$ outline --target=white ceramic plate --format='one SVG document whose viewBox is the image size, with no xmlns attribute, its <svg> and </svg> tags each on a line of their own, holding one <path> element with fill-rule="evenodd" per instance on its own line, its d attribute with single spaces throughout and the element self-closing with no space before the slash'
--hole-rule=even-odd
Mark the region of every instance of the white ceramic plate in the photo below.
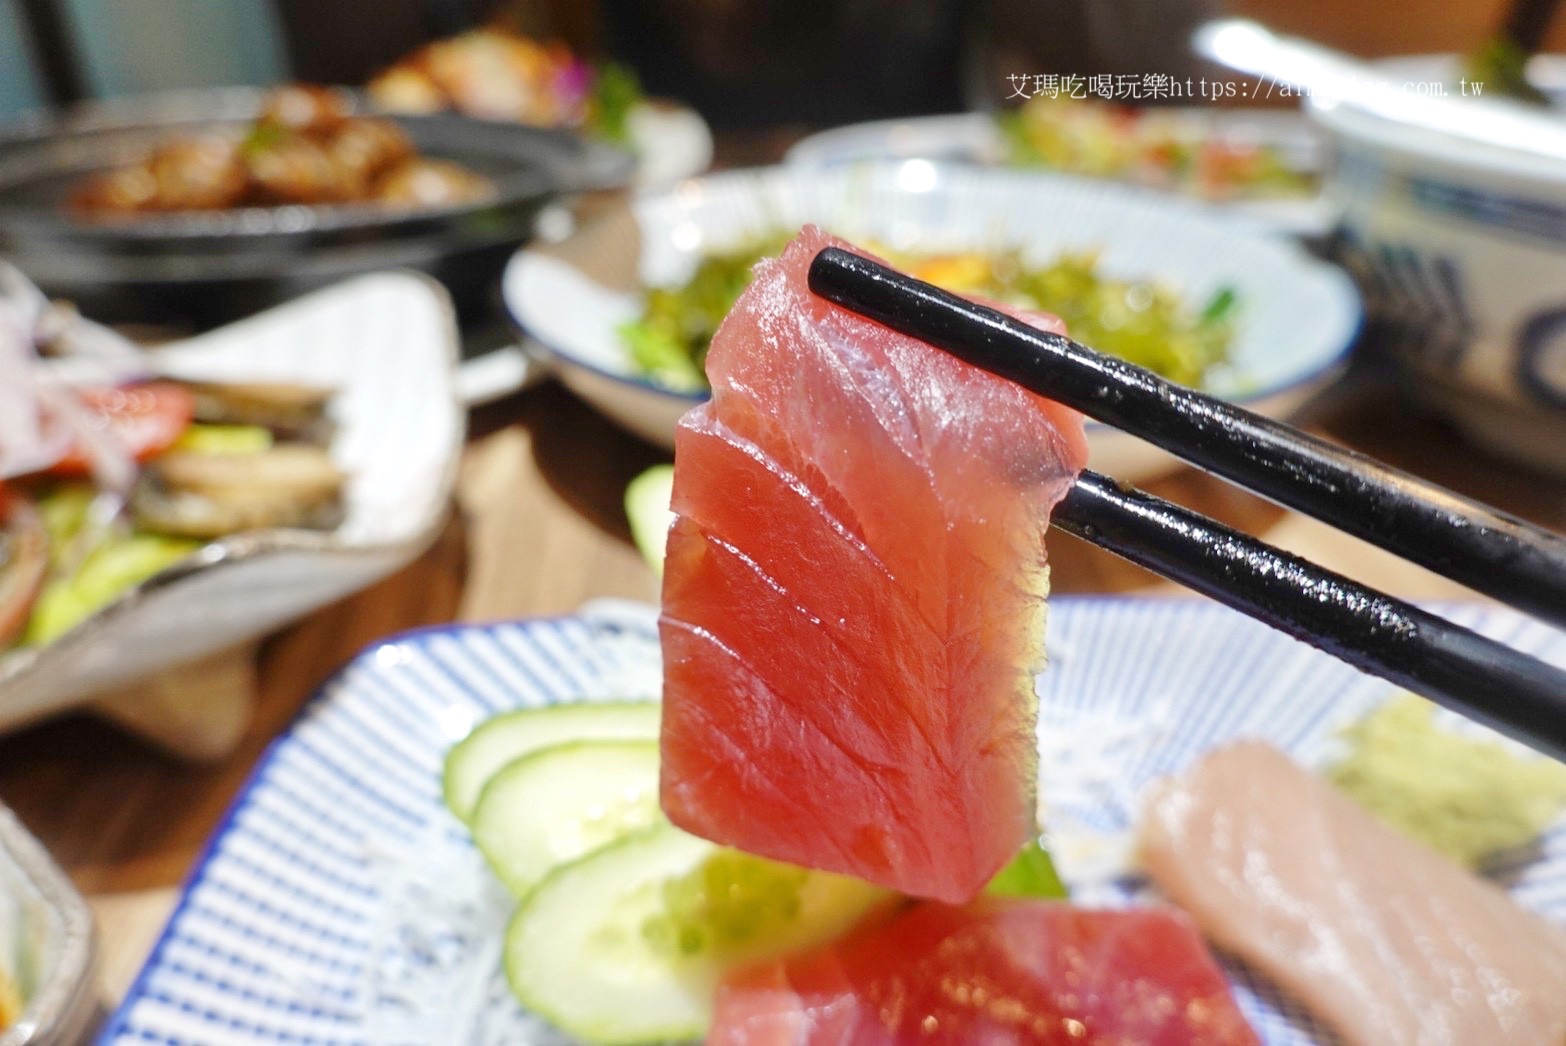
<svg viewBox="0 0 1566 1046">
<path fill-rule="evenodd" d="M 1027 259 L 1042 264 L 1065 250 L 1100 250 L 1103 272 L 1123 278 L 1161 277 L 1197 304 L 1225 286 L 1240 296 L 1232 370 L 1210 389 L 1269 416 L 1284 416 L 1333 378 L 1359 326 L 1361 308 L 1351 281 L 1337 269 L 1313 259 L 1295 244 L 1218 216 L 1212 210 L 1149 192 L 1064 176 L 913 161 L 819 169 L 796 166 L 719 174 L 636 195 L 628 211 L 612 214 L 559 244 L 529 246 L 512 258 L 503 281 L 504 300 L 515 322 L 548 354 L 564 382 L 601 410 L 643 438 L 671 447 L 676 420 L 704 396 L 670 390 L 637 373 L 617 327 L 639 315 L 642 287 L 681 284 L 705 254 L 813 221 L 851 240 L 871 240 L 904 249 L 953 250 L 1022 248 Z M 1171 469 L 1173 458 L 1113 429 L 1091 425 L 1091 460 L 1094 468 L 1132 483 Z"/>
<path fill-rule="evenodd" d="M 80 1041 L 94 1013 L 96 1001 L 93 982 L 94 934 L 91 912 L 63 872 L 52 861 L 41 844 L 29 834 L 8 808 L 0 805 L 0 974 L 14 984 L 20 982 L 25 995 L 23 1014 L 10 1028 L 0 1027 L 0 1046 L 39 1046 Z"/>
<path fill-rule="evenodd" d="M 47 647 L 17 651 L 0 658 L 0 729 L 15 726 L 152 674 L 253 639 L 300 615 L 362 588 L 411 560 L 433 540 L 447 509 L 466 423 L 455 389 L 457 334 L 447 295 L 432 279 L 411 273 L 387 272 L 357 278 L 161 351 L 162 369 L 177 376 L 212 380 L 291 380 L 336 388 L 332 409 L 337 428 L 330 453 L 347 474 L 345 521 L 334 531 L 270 530 L 245 532 L 211 543 L 190 559 L 141 584 Z"/>
<path fill-rule="evenodd" d="M 714 144 L 710 129 L 698 112 L 686 106 L 655 100 L 637 105 L 628 115 L 628 131 L 637 160 L 635 180 L 639 186 L 657 185 L 697 175 L 707 170 L 712 161 Z"/>
<path fill-rule="evenodd" d="M 786 153 L 785 162 L 820 167 L 890 159 L 918 158 L 998 165 L 1006 162 L 1006 143 L 991 113 L 965 113 L 857 123 L 820 132 L 800 140 Z M 1193 137 L 1219 136 L 1228 141 L 1276 147 L 1293 170 L 1313 174 L 1322 170 L 1324 149 L 1319 133 L 1298 111 L 1186 107 L 1157 110 Z M 1328 203 L 1319 195 L 1292 199 L 1243 200 L 1211 205 L 1276 230 L 1302 236 L 1323 234 L 1331 228 L 1333 214 Z"/>
<path fill-rule="evenodd" d="M 440 797 L 444 752 L 476 723 L 499 710 L 564 702 L 653 696 L 661 680 L 653 608 L 600 603 L 568 618 L 425 630 L 390 639 L 365 651 L 333 679 L 264 759 L 206 851 L 155 951 L 104 1035 L 105 1043 L 286 1041 L 302 1043 L 560 1044 L 566 1041 L 513 1002 L 498 963 L 509 903 Z M 1063 872 L 1079 901 L 1116 906 L 1146 895 L 1137 878 L 1105 877 L 1076 855 L 1120 849 L 1145 787 L 1229 738 L 1268 738 L 1308 765 L 1320 765 L 1340 728 L 1388 696 L 1391 688 L 1243 616 L 1203 600 L 1061 599 L 1050 604 L 1050 669 L 1039 678 L 1042 791 Z M 1537 860 L 1499 871 L 1518 902 L 1566 923 L 1566 822 L 1546 834 Z M 1326 1043 L 1328 1037 L 1272 988 L 1231 965 L 1238 1002 L 1267 1044 Z M 1465 625 L 1566 666 L 1566 636 L 1508 611 L 1456 604 L 1440 609 Z"/>
</svg>

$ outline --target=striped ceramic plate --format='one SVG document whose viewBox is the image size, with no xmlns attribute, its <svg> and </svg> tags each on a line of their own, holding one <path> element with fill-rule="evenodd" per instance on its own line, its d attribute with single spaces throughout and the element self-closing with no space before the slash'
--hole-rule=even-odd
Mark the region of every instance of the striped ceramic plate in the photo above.
<svg viewBox="0 0 1566 1046">
<path fill-rule="evenodd" d="M 504 707 L 654 695 L 660 674 L 653 612 L 630 604 L 593 604 L 575 617 L 414 632 L 371 647 L 328 683 L 291 731 L 274 745 L 217 833 L 146 968 L 104 1034 L 106 1042 L 539 1043 L 564 1041 L 512 1003 L 497 963 L 507 904 L 439 796 L 443 752 L 482 718 Z M 1388 687 L 1230 611 L 1198 601 L 1066 599 L 1051 604 L 1051 669 L 1040 678 L 1045 793 L 1064 871 L 1081 899 L 1115 903 L 1145 890 L 1111 859 L 1148 781 L 1183 767 L 1221 740 L 1240 735 L 1265 736 L 1310 764 L 1328 756 L 1336 728 L 1386 697 Z M 1547 835 L 1539 860 L 1507 871 L 1506 882 L 1521 903 L 1566 923 L 1566 828 L 1563 824 Z M 1268 1044 L 1325 1041 L 1325 1034 L 1244 970 L 1233 969 L 1240 1002 Z M 1565 665 L 1566 637 L 1507 612 L 1464 606 L 1447 608 L 1459 622 Z"/>
</svg>

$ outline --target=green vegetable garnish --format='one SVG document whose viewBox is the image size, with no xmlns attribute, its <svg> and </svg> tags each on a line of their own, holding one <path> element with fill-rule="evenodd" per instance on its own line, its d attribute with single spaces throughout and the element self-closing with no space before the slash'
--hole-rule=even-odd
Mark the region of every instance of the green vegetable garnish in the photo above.
<svg viewBox="0 0 1566 1046">
<path fill-rule="evenodd" d="M 93 487 L 86 483 L 67 483 L 56 486 L 40 495 L 36 501 L 36 507 L 48 537 L 52 570 L 58 570 L 63 556 L 70 551 L 72 544 L 84 525 L 96 493 Z"/>
<path fill-rule="evenodd" d="M 588 123 L 599 136 L 615 144 L 626 146 L 631 145 L 628 120 L 630 112 L 643 101 L 644 95 L 636 76 L 628 67 L 614 63 L 606 63 L 598 69 L 589 103 Z"/>
<path fill-rule="evenodd" d="M 1065 254 L 1044 267 L 1029 267 L 1015 251 L 924 256 L 886 251 L 893 262 L 909 270 L 912 275 L 961 294 L 977 294 L 1060 316 L 1076 340 L 1154 371 L 1177 383 L 1199 387 L 1211 371 L 1227 361 L 1239 300 L 1232 288 L 1221 288 L 1199 312 L 1189 309 L 1172 289 L 1153 282 L 1117 280 L 1100 274 L 1094 253 Z M 701 261 L 691 279 L 682 286 L 649 290 L 641 318 L 619 328 L 634 362 L 646 374 L 667 387 L 685 392 L 705 389 L 704 357 L 717 327 L 750 282 L 755 262 L 780 250 L 785 238 L 773 237 L 745 249 L 710 255 Z"/>
<path fill-rule="evenodd" d="M 993 896 L 1065 899 L 1070 895 L 1057 871 L 1049 854 L 1038 841 L 1034 840 L 1025 845 L 1015 858 L 998 873 L 985 888 L 985 893 Z"/>
<path fill-rule="evenodd" d="M 635 362 L 644 372 L 669 387 L 684 391 L 699 391 L 707 387 L 704 366 L 706 351 L 719 325 L 751 280 L 753 267 L 762 258 L 778 253 L 786 241 L 781 235 L 739 249 L 711 254 L 701 260 L 691 278 L 682 286 L 649 290 L 641 318 L 620 328 Z"/>
<path fill-rule="evenodd" d="M 663 883 L 664 912 L 644 923 L 643 934 L 656 949 L 672 957 L 706 954 L 719 957 L 740 952 L 769 940 L 797 920 L 801 907 L 801 893 L 810 875 L 824 875 L 732 850 L 722 850 L 684 876 Z"/>
<path fill-rule="evenodd" d="M 249 425 L 227 425 L 200 423 L 192 423 L 172 446 L 172 450 L 206 454 L 233 455 L 263 453 L 273 447 L 275 441 L 272 433 L 264 427 Z"/>
<path fill-rule="evenodd" d="M 978 291 L 1060 316 L 1075 340 L 1153 371 L 1176 383 L 1200 387 L 1208 372 L 1226 360 L 1233 332 L 1229 322 L 1236 304 L 1231 290 L 1225 300 L 1223 291 L 1200 315 L 1193 315 L 1172 289 L 1151 282 L 1117 280 L 1100 275 L 1093 253 L 1065 254 L 1049 266 L 1031 271 L 1018 264 L 1014 274 Z"/>
<path fill-rule="evenodd" d="M 1242 141 L 1154 110 L 1136 111 L 1089 98 L 1040 95 L 995 117 L 1011 165 L 1040 167 L 1093 177 L 1117 179 L 1164 189 L 1175 188 L 1208 199 L 1254 199 L 1308 195 L 1315 190 L 1314 179 L 1291 167 L 1285 154 L 1275 146 Z"/>
<path fill-rule="evenodd" d="M 986 887 L 985 893 L 994 896 L 1051 899 L 1066 899 L 1070 894 L 1058 874 L 1051 858 L 1038 841 L 1034 840 L 1028 843 L 1009 864 L 1000 871 Z"/>
<path fill-rule="evenodd" d="M 201 547 L 201 542 L 152 534 L 135 533 L 108 538 L 89 553 L 75 572 L 63 578 L 55 578 L 46 584 L 35 605 L 24 638 L 26 644 L 44 645 L 59 637 L 133 587 L 185 558 Z"/>
<path fill-rule="evenodd" d="M 1566 767 L 1548 759 L 1518 754 L 1496 740 L 1471 738 L 1442 728 L 1435 723 L 1433 705 L 1409 693 L 1391 699 L 1343 732 L 1351 751 L 1327 771 L 1329 779 L 1377 816 L 1465 865 L 1476 866 L 1491 854 L 1524 846 L 1540 835 L 1566 808 Z"/>
<path fill-rule="evenodd" d="M 1199 322 L 1203 324 L 1214 324 L 1222 322 L 1228 319 L 1234 311 L 1238 301 L 1238 297 L 1233 288 L 1224 287 L 1214 294 L 1202 311 Z"/>
</svg>

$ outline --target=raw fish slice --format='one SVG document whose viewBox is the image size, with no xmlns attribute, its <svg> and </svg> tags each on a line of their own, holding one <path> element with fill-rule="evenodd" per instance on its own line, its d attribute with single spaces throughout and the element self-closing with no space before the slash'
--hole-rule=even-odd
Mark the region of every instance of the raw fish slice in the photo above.
<svg viewBox="0 0 1566 1046">
<path fill-rule="evenodd" d="M 1215 752 L 1153 798 L 1140 829 L 1145 866 L 1164 893 L 1190 912 L 1219 947 L 1232 952 L 1270 976 L 1352 1044 L 1555 1044 L 1566 1042 L 1566 931 L 1519 907 L 1504 891 L 1384 824 L 1321 779 L 1262 742 L 1240 742 Z"/>
<path fill-rule="evenodd" d="M 1168 909 L 1088 911 L 1057 902 L 983 901 L 962 909 L 926 902 L 879 924 L 863 927 L 818 952 L 760 965 L 731 975 L 719 990 L 708 1046 L 894 1046 L 905 1043 L 1024 1044 L 1134 1043 L 1149 1046 L 1252 1044 L 1258 1041 L 1234 1003 L 1226 979 L 1187 918 Z"/>
<path fill-rule="evenodd" d="M 809 294 L 804 274 L 816 252 L 837 242 L 808 227 L 779 260 L 765 263 L 718 332 L 707 358 L 714 396 L 680 422 L 664 593 L 665 702 L 662 799 L 670 819 L 693 833 L 767 857 L 857 876 L 902 892 L 956 902 L 970 899 L 1036 830 L 1033 794 L 1036 766 L 1034 672 L 1041 662 L 1046 570 L 1043 541 L 1049 511 L 1074 480 L 1086 456 L 1080 415 Z"/>
</svg>

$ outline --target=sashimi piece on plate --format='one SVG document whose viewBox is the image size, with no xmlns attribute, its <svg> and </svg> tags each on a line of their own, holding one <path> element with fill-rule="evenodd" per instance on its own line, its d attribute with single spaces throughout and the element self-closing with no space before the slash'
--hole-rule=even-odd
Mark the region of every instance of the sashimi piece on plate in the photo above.
<svg viewBox="0 0 1566 1046">
<path fill-rule="evenodd" d="M 1519 906 L 1501 889 L 1378 820 L 1336 789 L 1264 742 L 1242 741 L 1217 750 L 1152 797 L 1139 830 L 1143 864 L 1162 892 L 1192 914 L 1212 941 L 1268 975 L 1350 1043 L 1381 1046 L 1394 1043 L 1535 1044 L 1566 1042 L 1566 930 Z"/>
<path fill-rule="evenodd" d="M 731 974 L 719 990 L 708 1046 L 893 1046 L 900 1043 L 1037 1044 L 1086 1042 L 1224 1046 L 1258 1041 L 1234 1002 L 1228 982 L 1188 917 L 1165 908 L 1093 911 L 1058 902 L 984 900 L 960 909 L 926 901 L 884 922 L 867 925 L 815 952 L 755 966 Z"/>
<path fill-rule="evenodd" d="M 807 226 L 777 260 L 764 262 L 712 341 L 706 364 L 714 395 L 679 422 L 660 629 L 665 662 L 661 800 L 670 820 L 696 835 L 773 859 L 850 875 L 911 895 L 957 903 L 970 899 L 1037 832 L 1034 674 L 1040 666 L 1048 574 L 1043 540 L 1050 512 L 1086 462 L 1081 415 L 809 293 L 806 269 L 821 248 L 847 245 Z M 1028 321 L 1059 331 L 1058 320 L 1034 316 Z"/>
</svg>

